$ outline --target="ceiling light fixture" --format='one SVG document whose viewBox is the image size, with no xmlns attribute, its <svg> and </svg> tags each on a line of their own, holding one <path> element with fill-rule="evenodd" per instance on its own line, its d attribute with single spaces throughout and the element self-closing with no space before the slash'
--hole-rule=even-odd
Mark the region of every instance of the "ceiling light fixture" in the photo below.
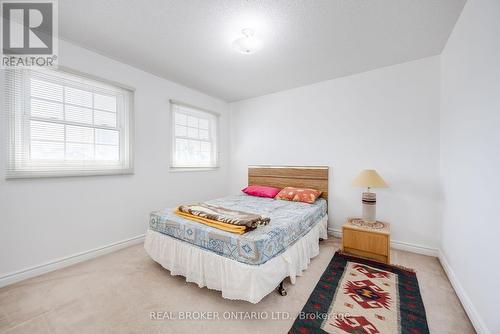
<svg viewBox="0 0 500 334">
<path fill-rule="evenodd" d="M 254 36 L 254 31 L 249 28 L 245 28 L 240 32 L 245 36 L 235 40 L 233 43 L 233 47 L 239 52 L 246 54 L 251 54 L 259 50 L 261 46 L 261 41 Z"/>
</svg>

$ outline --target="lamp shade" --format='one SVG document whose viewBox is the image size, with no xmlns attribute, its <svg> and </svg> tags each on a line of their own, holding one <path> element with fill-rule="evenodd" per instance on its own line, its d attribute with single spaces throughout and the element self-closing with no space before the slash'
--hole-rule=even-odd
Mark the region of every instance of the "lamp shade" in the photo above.
<svg viewBox="0 0 500 334">
<path fill-rule="evenodd" d="M 384 180 L 379 175 L 376 170 L 363 170 L 354 180 L 351 185 L 358 187 L 381 188 L 388 187 Z"/>
</svg>

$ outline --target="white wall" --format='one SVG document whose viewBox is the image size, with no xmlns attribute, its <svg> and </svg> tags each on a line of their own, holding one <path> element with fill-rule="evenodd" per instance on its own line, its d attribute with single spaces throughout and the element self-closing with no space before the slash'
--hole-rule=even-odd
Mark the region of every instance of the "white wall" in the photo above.
<svg viewBox="0 0 500 334">
<path fill-rule="evenodd" d="M 500 295 L 497 287 L 500 281 L 500 269 L 498 257 L 500 250 L 499 190 L 500 184 L 500 0 L 475 0 L 468 1 L 442 54 L 441 160 L 441 176 L 443 199 L 442 240 L 442 251 L 459 285 L 457 291 L 467 302 L 465 306 L 478 332 L 500 333 L 500 321 L 498 303 Z"/>
<path fill-rule="evenodd" d="M 392 239 L 429 247 L 438 247 L 439 237 L 438 173 L 439 169 L 439 57 L 433 57 L 424 59 L 276 93 L 231 104 L 231 192 L 237 192 L 246 185 L 246 165 L 253 164 L 327 165 L 331 167 L 330 178 L 330 228 L 339 229 L 347 217 L 361 214 L 361 189 L 353 188 L 350 183 L 363 168 L 376 168 L 391 188 L 377 190 L 378 201 L 377 206 L 378 218 L 392 223 Z"/>
<path fill-rule="evenodd" d="M 65 42 L 60 44 L 60 64 L 73 69 L 127 85 L 135 88 L 135 175 L 13 180 L 3 179 L 6 151 L 4 139 L 0 141 L 0 279 L 7 274 L 59 258 L 137 236 L 145 232 L 150 211 L 189 201 L 195 201 L 227 194 L 226 177 L 228 170 L 228 104 L 219 100 Z M 221 113 L 221 167 L 218 171 L 185 173 L 179 172 L 169 172 L 169 101 L 172 98 Z"/>
</svg>

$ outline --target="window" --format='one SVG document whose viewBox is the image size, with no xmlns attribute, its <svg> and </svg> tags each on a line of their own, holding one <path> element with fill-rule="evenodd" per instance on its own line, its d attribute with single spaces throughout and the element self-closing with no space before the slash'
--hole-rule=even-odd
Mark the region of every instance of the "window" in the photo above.
<svg viewBox="0 0 500 334">
<path fill-rule="evenodd" d="M 211 112 L 205 111 L 177 102 L 171 102 L 172 116 L 172 148 L 171 167 L 176 168 L 212 168 L 217 167 L 217 136 L 218 116 Z"/>
<path fill-rule="evenodd" d="M 28 177 L 89 175 L 130 173 L 132 169 L 131 145 L 132 91 L 120 87 L 62 71 L 46 70 L 8 70 L 6 74 L 5 86 L 6 110 L 9 127 L 9 154 L 6 178 Z"/>
</svg>

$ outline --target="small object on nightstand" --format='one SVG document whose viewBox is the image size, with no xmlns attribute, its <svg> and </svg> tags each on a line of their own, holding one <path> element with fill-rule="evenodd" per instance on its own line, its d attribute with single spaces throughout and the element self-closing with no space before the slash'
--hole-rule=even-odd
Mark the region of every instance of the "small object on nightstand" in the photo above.
<svg viewBox="0 0 500 334">
<path fill-rule="evenodd" d="M 370 188 L 383 188 L 388 187 L 384 180 L 380 176 L 375 170 L 363 170 L 356 178 L 353 182 L 353 186 L 360 187 L 366 187 L 367 191 L 362 193 L 362 203 L 363 213 L 362 215 L 364 220 L 370 222 L 375 222 L 376 218 L 376 193 L 370 192 Z"/>
<path fill-rule="evenodd" d="M 342 250 L 347 253 L 373 259 L 385 263 L 390 263 L 390 224 L 388 223 L 378 221 L 372 222 L 367 222 L 360 218 L 349 218 L 346 223 L 342 226 Z"/>
</svg>

